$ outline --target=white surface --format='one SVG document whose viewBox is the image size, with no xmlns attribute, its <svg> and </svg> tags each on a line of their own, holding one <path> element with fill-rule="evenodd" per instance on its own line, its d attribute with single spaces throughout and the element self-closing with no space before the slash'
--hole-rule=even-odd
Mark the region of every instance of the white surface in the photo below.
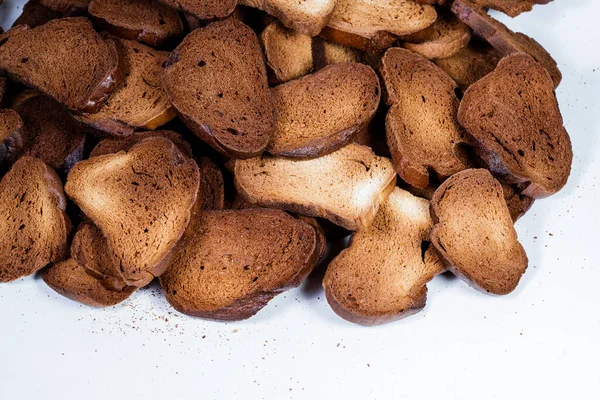
<svg viewBox="0 0 600 400">
<path fill-rule="evenodd" d="M 508 22 L 511 27 L 533 36 L 549 49 L 563 71 L 564 79 L 557 93 L 567 128 L 572 138 L 575 155 L 573 173 L 566 189 L 553 198 L 537 202 L 531 211 L 516 225 L 531 264 L 517 291 L 506 297 L 486 296 L 471 289 L 459 280 L 441 276 L 429 284 L 428 305 L 423 312 L 396 323 L 372 328 L 357 327 L 340 319 L 328 307 L 317 279 L 278 297 L 252 319 L 238 323 L 221 323 L 189 318 L 170 310 L 157 287 L 141 290 L 122 305 L 104 310 L 89 309 L 59 296 L 37 279 L 28 278 L 0 286 L 0 399 L 110 399 L 131 398 L 158 399 L 228 399 L 236 395 L 249 399 L 386 399 L 442 398 L 447 399 L 566 398 L 597 399 L 600 394 L 600 344 L 600 305 L 598 247 L 600 152 L 598 133 L 600 129 L 600 2 L 593 0 L 558 0 Z M 7 0 L 0 8 L 1 16 L 16 2 Z M 17 16 L 0 17 L 4 27 Z"/>
</svg>

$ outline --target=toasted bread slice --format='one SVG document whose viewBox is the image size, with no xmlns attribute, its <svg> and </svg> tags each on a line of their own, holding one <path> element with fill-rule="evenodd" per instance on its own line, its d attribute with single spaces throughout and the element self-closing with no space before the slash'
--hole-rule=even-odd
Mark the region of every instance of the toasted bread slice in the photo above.
<svg viewBox="0 0 600 400">
<path fill-rule="evenodd" d="M 3 238 L 0 242 L 0 282 L 8 282 L 34 273 L 48 264 L 66 259 L 68 255 L 68 237 L 71 227 L 70 221 L 65 213 L 66 203 L 61 181 L 53 170 L 36 158 L 26 156 L 19 159 L 0 182 L 0 218 Z"/>
<path fill-rule="evenodd" d="M 423 56 L 424 57 L 431 60 L 450 57 L 467 46 L 471 38 L 471 31 L 470 27 L 461 21 L 452 13 L 448 11 L 438 11 L 438 16 L 436 22 L 423 30 L 410 35 L 406 35 L 401 38 L 404 47 Z"/>
<path fill-rule="evenodd" d="M 279 0 L 240 0 L 240 4 L 260 9 L 279 19 L 285 26 L 302 34 L 310 36 L 316 36 L 327 24 L 331 16 L 334 11 L 334 7 L 340 0 L 305 0 L 301 1 Z"/>
<path fill-rule="evenodd" d="M 268 25 L 261 34 L 261 39 L 264 46 L 267 63 L 273 72 L 275 78 L 275 82 L 285 82 L 299 78 L 312 72 L 314 68 L 313 62 L 312 45 L 313 39 L 309 36 L 285 27 L 279 20 Z"/>
<path fill-rule="evenodd" d="M 175 132 L 167 130 L 157 130 L 155 131 L 144 131 L 136 132 L 129 136 L 123 137 L 105 139 L 99 142 L 90 153 L 90 157 L 94 157 L 102 155 L 118 153 L 120 151 L 129 151 L 129 149 L 142 140 L 149 137 L 162 137 L 168 139 L 175 144 L 175 145 L 181 153 L 190 158 L 192 157 L 192 150 L 190 144 L 179 134 Z"/>
<path fill-rule="evenodd" d="M 414 196 L 397 187 L 382 205 L 371 226 L 352 235 L 349 247 L 341 252 L 329 265 L 323 281 L 326 297 L 333 310 L 343 318 L 349 321 L 365 325 L 374 325 L 394 321 L 417 312 L 425 306 L 427 290 L 426 284 L 437 274 L 444 271 L 443 264 L 429 246 L 429 236 L 433 225 L 429 212 L 429 201 Z"/>
<path fill-rule="evenodd" d="M 90 0 L 40 0 L 41 4 L 50 9 L 60 12 L 64 14 L 75 15 L 84 15 L 87 11 Z"/>
<path fill-rule="evenodd" d="M 91 16 L 105 29 L 113 34 L 126 39 L 137 40 L 153 46 L 160 45 L 168 38 L 181 35 L 183 31 L 183 24 L 176 10 L 155 0 L 91 0 L 88 9 Z"/>
<path fill-rule="evenodd" d="M 370 67 L 356 63 L 342 63 L 329 66 L 311 75 L 280 85 L 272 90 L 277 114 L 277 123 L 274 135 L 266 151 L 274 155 L 293 157 L 316 157 L 331 153 L 349 143 L 357 132 L 366 127 L 376 111 L 379 104 L 381 90 L 378 77 Z"/>
<path fill-rule="evenodd" d="M 36 92 L 26 92 L 17 97 L 13 106 L 23 120 L 24 124 L 23 147 L 23 154 L 35 157 L 40 159 L 60 173 L 66 175 L 73 165 L 83 159 L 86 151 L 86 135 L 82 128 L 62 105 L 51 98 Z"/>
<path fill-rule="evenodd" d="M 136 129 L 144 129 L 153 130 L 176 117 L 176 112 L 162 87 L 162 64 L 167 61 L 169 53 L 156 50 L 135 41 L 119 39 L 125 65 L 128 71 L 123 84 L 115 90 L 98 112 L 91 114 L 86 113 L 76 117 L 82 122 L 89 125 L 102 132 L 116 136 L 123 136 L 130 135 Z"/>
<path fill-rule="evenodd" d="M 10 109 L 2 109 L 0 112 L 0 169 L 3 173 L 9 167 L 21 156 L 23 148 L 23 122 L 18 113 Z"/>
<path fill-rule="evenodd" d="M 451 271 L 477 289 L 494 294 L 508 294 L 515 289 L 528 264 L 528 260 L 524 250 L 518 240 L 509 211 L 503 198 L 502 185 L 485 169 L 470 169 L 458 173 L 449 178 L 436 190 L 431 201 L 431 210 L 435 225 L 431 233 L 431 241 L 435 249 Z"/>
<path fill-rule="evenodd" d="M 239 320 L 249 318 L 261 309 L 276 295 L 301 283 L 314 267 L 318 257 L 317 236 L 312 226 L 279 210 L 257 209 L 242 210 L 206 211 L 196 215 L 178 248 L 172 264 L 160 278 L 160 282 L 169 303 L 177 310 L 185 314 L 207 318 L 225 320 Z"/>
<path fill-rule="evenodd" d="M 388 96 L 387 102 L 391 106 L 386 118 L 386 135 L 396 170 L 403 180 L 419 189 L 429 186 L 431 171 L 440 180 L 466 168 L 457 153 L 457 146 L 467 141 L 465 132 L 457 121 L 456 115 L 459 105 L 455 92 L 456 84 L 446 73 L 429 61 L 406 49 L 392 48 L 387 51 L 383 58 L 381 71 Z"/>
<path fill-rule="evenodd" d="M 275 110 L 267 82 L 266 66 L 258 38 L 252 30 L 241 22 L 233 19 L 229 19 L 221 22 L 216 22 L 190 33 L 171 54 L 164 70 L 164 84 L 167 95 L 188 127 L 203 140 L 222 153 L 234 157 L 251 157 L 261 154 L 267 146 L 275 127 Z"/>
<path fill-rule="evenodd" d="M 224 18 L 230 15 L 234 10 L 238 4 L 238 0 L 159 0 L 162 2 L 172 7 L 193 15 L 201 20 L 210 20 L 218 18 Z"/>
<path fill-rule="evenodd" d="M 396 176 L 391 163 L 388 159 L 376 156 L 370 148 L 352 143 L 330 154 L 319 158 L 307 160 L 299 160 L 271 157 L 263 157 L 236 161 L 234 167 L 235 187 L 242 196 L 252 203 L 262 206 L 280 208 L 303 215 L 325 218 L 349 230 L 355 230 L 369 226 L 380 205 L 387 197 L 395 185 Z"/>
<path fill-rule="evenodd" d="M 200 172 L 200 184 L 199 189 L 200 193 L 197 200 L 198 206 L 200 210 L 222 210 L 225 206 L 225 194 L 224 181 L 222 173 L 218 166 L 207 157 L 199 157 L 197 161 Z"/>
<path fill-rule="evenodd" d="M 486 11 L 480 6 L 468 0 L 456 0 L 452 6 L 452 10 L 462 21 L 468 25 L 479 35 L 485 39 L 504 55 L 508 55 L 522 52 L 530 55 L 549 72 L 556 88 L 560 83 L 562 76 L 556 62 L 546 50 L 535 40 L 521 33 L 515 33 L 499 21 L 488 15 Z"/>
<path fill-rule="evenodd" d="M 119 262 L 122 278 L 131 286 L 143 286 L 162 273 L 166 267 L 170 253 L 187 226 L 199 187 L 199 173 L 196 163 L 181 153 L 170 140 L 158 137 L 151 137 L 142 140 L 127 151 L 94 157 L 79 163 L 70 171 L 65 188 L 68 195 L 101 230 L 107 240 L 110 251 Z"/>
<path fill-rule="evenodd" d="M 500 53 L 494 48 L 486 43 L 478 41 L 471 41 L 468 46 L 460 50 L 455 54 L 448 58 L 438 59 L 434 60 L 434 63 L 443 70 L 456 82 L 463 94 L 469 86 L 494 70 L 498 62 L 502 57 Z"/>
<path fill-rule="evenodd" d="M 526 54 L 514 54 L 501 60 L 495 70 L 474 84 L 466 91 L 459 108 L 458 117 L 460 122 L 474 139 L 479 155 L 490 169 L 509 183 L 520 183 L 524 195 L 534 198 L 546 197 L 559 191 L 566 183 L 570 173 L 572 160 L 572 149 L 569 136 L 563 125 L 563 121 L 554 92 L 553 82 L 546 70 Z"/>
<path fill-rule="evenodd" d="M 12 26 L 26 25 L 32 28 L 42 25 L 53 19 L 61 18 L 62 13 L 49 8 L 40 3 L 40 0 L 29 0 L 23 7 L 21 14 L 15 21 Z"/>
<path fill-rule="evenodd" d="M 539 4 L 547 4 L 553 0 L 475 0 L 474 2 L 479 5 L 483 7 L 489 8 L 503 12 L 508 15 L 512 17 L 518 16 L 520 13 L 531 11 L 534 5 Z"/>
<path fill-rule="evenodd" d="M 120 292 L 108 290 L 95 278 L 87 273 L 85 269 L 81 266 L 73 258 L 69 260 L 57 263 L 42 272 L 41 276 L 45 283 L 58 293 L 72 300 L 94 307 L 106 307 L 113 306 L 122 302 L 128 298 L 137 289 L 133 287 L 129 287 Z"/>
<path fill-rule="evenodd" d="M 49 95 L 73 110 L 97 111 L 122 78 L 123 74 L 117 47 L 114 42 L 104 39 L 93 30 L 91 22 L 82 17 L 52 20 L 43 25 L 30 29 L 25 26 L 15 27 L 0 36 L 0 69 L 6 72 L 12 79 L 39 90 Z"/>
<path fill-rule="evenodd" d="M 431 6 L 418 4 L 411 0 L 337 0 L 335 9 L 327 26 L 320 35 L 327 40 L 347 46 L 370 51 L 379 51 L 384 50 L 392 46 L 399 36 L 411 34 L 423 30 L 435 22 L 437 15 L 435 9 Z"/>
</svg>

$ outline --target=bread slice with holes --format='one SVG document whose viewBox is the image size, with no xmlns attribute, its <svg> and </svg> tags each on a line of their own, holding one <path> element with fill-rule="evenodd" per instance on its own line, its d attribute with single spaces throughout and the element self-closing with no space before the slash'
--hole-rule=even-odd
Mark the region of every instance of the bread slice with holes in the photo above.
<svg viewBox="0 0 600 400">
<path fill-rule="evenodd" d="M 391 106 L 386 117 L 386 132 L 387 140 L 396 170 L 405 182 L 418 188 L 428 187 L 433 172 L 435 178 L 441 180 L 457 172 L 466 168 L 457 151 L 458 146 L 467 141 L 465 132 L 457 121 L 456 115 L 459 105 L 459 101 L 455 94 L 456 84 L 450 77 L 433 63 L 406 49 L 392 48 L 387 51 L 382 60 L 381 72 L 387 93 L 387 103 Z"/>
<path fill-rule="evenodd" d="M 435 9 L 431 6 L 418 4 L 411 0 L 337 0 L 335 9 L 327 26 L 320 34 L 324 39 L 347 46 L 370 51 L 379 51 L 384 50 L 392 46 L 399 36 L 406 35 L 421 31 L 434 23 L 437 16 Z"/>
<path fill-rule="evenodd" d="M 520 53 L 503 58 L 494 71 L 469 87 L 461 102 L 457 118 L 473 138 L 478 154 L 485 162 L 489 169 L 508 183 L 518 183 L 524 195 L 534 198 L 546 197 L 559 191 L 566 183 L 570 174 L 572 161 L 572 148 L 569 136 L 563 125 L 563 121 L 554 92 L 554 84 L 548 72 L 528 55 Z"/>
<path fill-rule="evenodd" d="M 240 21 L 233 19 L 213 23 L 204 28 L 197 29 L 190 33 L 171 54 L 164 68 L 164 86 L 168 97 L 188 127 L 203 140 L 223 154 L 237 158 L 257 156 L 264 151 L 275 129 L 275 113 L 274 106 L 267 82 L 266 66 L 260 44 L 254 32 Z"/>
<path fill-rule="evenodd" d="M 456 0 L 452 6 L 452 10 L 461 20 L 472 28 L 474 32 L 486 40 L 505 56 L 516 53 L 525 53 L 530 55 L 537 62 L 545 68 L 551 76 L 554 83 L 555 88 L 561 83 L 562 75 L 556 62 L 548 52 L 536 41 L 532 38 L 519 32 L 514 32 L 499 21 L 490 16 L 482 7 L 468 0 Z"/>
<path fill-rule="evenodd" d="M 35 88 L 49 95 L 73 110 L 81 110 L 91 112 L 98 110 L 117 85 L 121 82 L 123 75 L 123 66 L 115 43 L 102 37 L 95 32 L 90 21 L 82 17 L 51 20 L 43 25 L 30 29 L 25 26 L 15 27 L 0 36 L 0 70 L 5 72 L 13 79 L 28 86 Z"/>
<path fill-rule="evenodd" d="M 183 31 L 183 24 L 176 10 L 156 0 L 91 0 L 88 8 L 89 13 L 100 26 L 113 34 L 125 39 L 136 40 L 155 46 L 162 44 L 168 38 L 181 35 Z"/>
<path fill-rule="evenodd" d="M 87 9 L 90 2 L 90 0 L 40 0 L 41 4 L 48 8 L 62 13 L 68 15 L 84 15 L 87 13 Z"/>
<path fill-rule="evenodd" d="M 485 42 L 472 40 L 468 46 L 460 50 L 455 54 L 447 58 L 439 59 L 434 60 L 434 63 L 450 76 L 457 84 L 463 94 L 469 86 L 493 71 L 502 56 L 497 50 Z"/>
<path fill-rule="evenodd" d="M 201 20 L 210 20 L 228 17 L 235 9 L 238 3 L 238 0 L 159 0 L 162 2 L 172 7 L 193 15 Z"/>
<path fill-rule="evenodd" d="M 467 46 L 471 38 L 471 30 L 469 26 L 462 22 L 452 13 L 446 10 L 438 10 L 438 16 L 436 22 L 423 30 L 410 35 L 406 35 L 401 38 L 404 47 L 423 56 L 424 57 L 431 60 L 450 57 Z"/>
<path fill-rule="evenodd" d="M 162 66 L 167 60 L 170 53 L 159 51 L 132 40 L 116 39 L 122 50 L 123 60 L 127 69 L 123 84 L 115 90 L 98 112 L 81 114 L 77 118 L 82 122 L 106 134 L 116 136 L 126 136 L 132 134 L 134 130 L 139 129 L 153 130 L 176 117 L 176 112 L 162 87 Z"/>
<path fill-rule="evenodd" d="M 241 196 L 250 202 L 261 206 L 285 209 L 302 215 L 325 218 L 349 230 L 355 230 L 369 226 L 380 205 L 384 201 L 395 186 L 396 175 L 389 159 L 376 156 L 369 147 L 352 143 L 330 154 L 315 159 L 301 160 L 265 156 L 244 160 L 236 160 L 234 167 L 234 176 L 235 186 Z"/>
<path fill-rule="evenodd" d="M 29 0 L 23 7 L 21 14 L 15 21 L 12 26 L 26 25 L 32 28 L 42 25 L 51 20 L 60 18 L 62 17 L 62 13 L 51 9 L 41 4 L 40 0 Z"/>
<path fill-rule="evenodd" d="M 279 19 L 285 26 L 298 32 L 310 36 L 317 36 L 325 26 L 334 11 L 334 7 L 340 0 L 306 0 L 300 1 L 278 0 L 240 0 L 240 4 L 260 9 Z"/>
<path fill-rule="evenodd" d="M 273 95 L 277 116 L 277 122 L 275 132 L 267 150 L 270 154 L 289 157 L 311 158 L 328 154 L 342 147 L 351 141 L 356 133 L 366 127 L 378 108 L 381 92 L 378 76 L 369 66 L 356 63 L 342 63 L 329 66 L 311 75 L 280 85 L 273 89 Z"/>
<path fill-rule="evenodd" d="M 23 148 L 23 122 L 18 113 L 10 109 L 2 109 L 0 112 L 0 171 L 4 172 L 21 156 Z"/>
<path fill-rule="evenodd" d="M 82 160 L 87 152 L 87 137 L 81 126 L 76 122 L 65 107 L 51 98 L 36 92 L 24 92 L 17 97 L 13 106 L 14 110 L 18 112 L 24 122 L 23 147 L 23 154 L 39 158 L 65 177 L 74 164 Z"/>
<path fill-rule="evenodd" d="M 25 156 L 16 161 L 12 168 L 0 181 L 0 227 L 4 235 L 0 243 L 0 282 L 8 282 L 32 274 L 51 263 L 66 259 L 68 255 L 68 238 L 71 228 L 71 223 L 65 212 L 66 202 L 61 181 L 53 170 L 36 158 Z"/>
<path fill-rule="evenodd" d="M 207 211 L 197 214 L 186 233 L 169 268 L 160 278 L 161 285 L 168 301 L 175 309 L 185 314 L 206 318 L 224 320 L 240 320 L 249 318 L 261 309 L 276 295 L 288 289 L 298 286 L 312 270 L 317 260 L 318 253 L 317 234 L 312 226 L 280 210 L 258 209 Z"/>
<path fill-rule="evenodd" d="M 172 250 L 187 227 L 199 187 L 199 173 L 196 163 L 181 153 L 170 140 L 158 137 L 151 137 L 142 140 L 127 151 L 93 157 L 77 164 L 68 175 L 65 189 L 68 195 L 104 234 L 113 257 L 118 260 L 122 278 L 130 286 L 143 286 L 162 273 L 166 267 Z"/>
<path fill-rule="evenodd" d="M 87 273 L 85 269 L 81 266 L 73 258 L 57 263 L 47 269 L 42 271 L 41 276 L 45 283 L 58 293 L 70 299 L 89 306 L 96 307 L 106 307 L 113 306 L 122 302 L 129 298 L 136 289 L 135 287 L 129 287 L 119 292 L 106 289 L 97 279 Z"/>
<path fill-rule="evenodd" d="M 485 292 L 501 295 L 511 293 L 518 284 L 528 265 L 528 260 L 524 250 L 519 241 L 508 209 L 504 199 L 501 184 L 485 169 L 469 169 L 453 175 L 437 189 L 431 201 L 431 212 L 435 225 L 431 233 L 431 242 L 441 258 L 452 272 L 474 287 Z"/>
<path fill-rule="evenodd" d="M 414 196 L 397 187 L 382 205 L 371 226 L 352 235 L 349 246 L 338 255 L 329 265 L 323 281 L 326 298 L 333 310 L 340 316 L 349 321 L 365 325 L 375 325 L 394 321 L 413 314 L 424 308 L 426 300 L 427 289 L 426 285 L 435 275 L 444 271 L 443 265 L 429 245 L 429 236 L 433 225 L 429 212 L 429 201 Z"/>
</svg>

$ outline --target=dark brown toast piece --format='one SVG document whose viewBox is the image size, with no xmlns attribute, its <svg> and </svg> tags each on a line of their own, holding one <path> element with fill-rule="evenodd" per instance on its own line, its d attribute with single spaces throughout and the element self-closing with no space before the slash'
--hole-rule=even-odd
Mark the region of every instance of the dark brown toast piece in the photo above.
<svg viewBox="0 0 600 400">
<path fill-rule="evenodd" d="M 423 30 L 412 34 L 403 36 L 401 39 L 405 48 L 417 53 L 430 60 L 449 57 L 466 47 L 471 38 L 471 31 L 470 27 L 458 19 L 454 14 L 449 11 L 443 10 L 438 10 L 438 16 L 436 22 Z"/>
<path fill-rule="evenodd" d="M 117 47 L 114 42 L 104 39 L 93 30 L 91 22 L 82 17 L 51 20 L 43 25 L 30 29 L 25 26 L 15 27 L 0 36 L 0 69 L 8 74 L 12 79 L 39 90 L 49 95 L 73 110 L 97 111 L 122 78 L 123 74 Z"/>
<path fill-rule="evenodd" d="M 316 36 L 327 24 L 339 0 L 304 0 L 300 1 L 278 0 L 240 0 L 240 4 L 260 9 L 280 20 L 285 26 L 302 34 L 310 36 Z"/>
<path fill-rule="evenodd" d="M 523 195 L 518 189 L 515 185 L 509 185 L 501 182 L 504 198 L 508 208 L 510 214 L 513 221 L 515 222 L 525 214 L 531 207 L 535 201 L 533 198 Z"/>
<path fill-rule="evenodd" d="M 493 47 L 480 41 L 472 40 L 468 46 L 460 50 L 451 57 L 434 60 L 434 63 L 443 70 L 456 82 L 462 93 L 472 84 L 494 70 L 498 62 L 502 57 L 500 53 Z"/>
<path fill-rule="evenodd" d="M 392 46 L 399 36 L 411 34 L 423 30 L 435 22 L 437 13 L 434 8 L 428 5 L 417 4 L 412 0 L 337 0 L 335 9 L 328 24 L 319 35 L 325 39 L 347 46 L 369 51 L 379 51 L 384 50 Z"/>
<path fill-rule="evenodd" d="M 95 278 L 87 273 L 85 269 L 81 266 L 73 258 L 66 261 L 60 262 L 53 265 L 47 269 L 42 271 L 41 276 L 45 283 L 58 293 L 74 301 L 94 307 L 106 307 L 113 306 L 120 303 L 129 298 L 136 288 L 129 287 L 120 292 L 108 290 Z"/>
<path fill-rule="evenodd" d="M 317 236 L 312 226 L 279 210 L 260 209 L 205 211 L 195 217 L 177 249 L 171 265 L 159 279 L 168 302 L 177 310 L 185 314 L 218 320 L 240 320 L 249 318 L 261 309 L 276 295 L 301 283 L 315 266 L 318 257 Z"/>
<path fill-rule="evenodd" d="M 0 109 L 0 171 L 4 172 L 21 156 L 23 149 L 23 137 L 24 135 L 23 122 L 18 113 L 10 109 Z"/>
<path fill-rule="evenodd" d="M 475 0 L 474 2 L 479 5 L 483 7 L 489 8 L 500 11 L 512 17 L 515 17 L 524 12 L 531 11 L 534 5 L 541 4 L 547 4 L 553 0 Z"/>
<path fill-rule="evenodd" d="M 562 75 L 556 62 L 546 50 L 536 41 L 528 36 L 518 32 L 514 32 L 499 21 L 488 15 L 486 11 L 480 6 L 468 0 L 455 0 L 452 6 L 452 10 L 461 20 L 472 28 L 478 35 L 482 37 L 504 55 L 508 55 L 516 53 L 527 53 L 548 71 L 552 78 L 555 88 L 561 83 Z"/>
<path fill-rule="evenodd" d="M 64 14 L 73 15 L 84 15 L 87 11 L 90 0 L 40 0 L 41 4 L 50 9 L 60 12 Z"/>
<path fill-rule="evenodd" d="M 164 88 L 170 100 L 186 124 L 194 133 L 221 153 L 237 158 L 257 156 L 264 151 L 273 133 L 275 126 L 275 110 L 267 82 L 266 66 L 258 38 L 252 30 L 241 22 L 233 19 L 213 23 L 204 28 L 198 29 L 189 34 L 171 54 L 164 68 Z"/>
<path fill-rule="evenodd" d="M 38 159 L 25 156 L 16 161 L 12 168 L 0 181 L 0 219 L 2 226 L 3 238 L 0 242 L 0 282 L 8 282 L 32 274 L 51 263 L 63 260 L 68 257 L 68 236 L 71 229 L 71 222 L 65 213 L 66 202 L 61 181 L 54 171 Z"/>
<path fill-rule="evenodd" d="M 115 136 L 127 136 L 137 129 L 153 130 L 176 117 L 176 112 L 169 100 L 162 86 L 162 65 L 168 60 L 169 52 L 159 51 L 132 40 L 115 39 L 121 47 L 124 64 L 127 72 L 122 85 L 117 87 L 98 112 L 81 114 L 77 118 L 82 122 L 104 133 Z"/>
<path fill-rule="evenodd" d="M 554 92 L 554 85 L 547 71 L 531 57 L 522 53 L 508 56 L 501 60 L 494 71 L 469 87 L 461 102 L 457 118 L 473 138 L 479 156 L 493 173 L 501 177 L 508 183 L 519 183 L 524 195 L 534 198 L 546 197 L 559 191 L 566 183 L 570 173 L 572 160 L 572 149 L 569 136 L 563 125 L 563 121 Z"/>
<path fill-rule="evenodd" d="M 73 165 L 85 157 L 87 137 L 82 128 L 73 118 L 66 108 L 51 98 L 36 92 L 30 92 L 19 95 L 13 105 L 14 110 L 18 112 L 24 122 L 23 149 L 23 154 L 38 158 L 60 173 L 66 175 Z"/>
<path fill-rule="evenodd" d="M 390 160 L 375 155 L 370 148 L 352 143 L 330 154 L 315 159 L 299 160 L 264 156 L 245 160 L 236 160 L 234 168 L 235 186 L 241 196 L 249 202 L 260 206 L 284 209 L 296 213 L 308 216 L 325 218 L 349 230 L 355 230 L 369 226 L 379 207 L 395 186 L 396 175 Z"/>
<path fill-rule="evenodd" d="M 218 18 L 224 18 L 231 14 L 235 9 L 238 3 L 238 0 L 159 0 L 162 2 L 172 7 L 193 15 L 201 20 L 210 20 Z"/>
<path fill-rule="evenodd" d="M 431 233 L 431 242 L 441 258 L 452 272 L 474 287 L 485 292 L 502 295 L 512 292 L 516 287 L 528 264 L 528 260 L 524 250 L 518 240 L 509 211 L 503 197 L 502 186 L 486 169 L 470 169 L 458 173 L 446 180 L 436 191 L 431 201 L 431 212 L 435 225 Z"/>
<path fill-rule="evenodd" d="M 392 48 L 387 51 L 382 60 L 381 73 L 387 93 L 387 103 L 391 106 L 386 117 L 386 132 L 387 140 L 396 170 L 405 182 L 418 188 L 426 188 L 429 184 L 432 172 L 439 181 L 466 168 L 457 151 L 459 145 L 467 141 L 465 132 L 457 121 L 456 115 L 459 105 L 459 101 L 455 94 L 456 84 L 447 74 L 431 62 L 408 50 L 399 48 Z"/>
<path fill-rule="evenodd" d="M 207 157 L 199 157 L 197 161 L 200 172 L 200 182 L 199 191 L 202 193 L 198 195 L 197 203 L 200 210 L 222 210 L 225 206 L 225 194 L 224 181 L 222 173 L 218 166 Z"/>
<path fill-rule="evenodd" d="M 168 38 L 181 35 L 183 31 L 183 24 L 176 10 L 156 0 L 91 0 L 88 9 L 89 13 L 101 27 L 114 34 L 125 39 L 136 40 L 154 46 L 160 45 Z"/>
<path fill-rule="evenodd" d="M 329 66 L 313 74 L 280 85 L 273 89 L 273 97 L 276 109 L 277 121 L 275 132 L 266 150 L 271 154 L 279 156 L 309 158 L 328 154 L 342 147 L 351 141 L 356 133 L 366 127 L 378 108 L 381 91 L 378 76 L 369 66 L 356 63 L 342 63 Z"/>
<path fill-rule="evenodd" d="M 429 237 L 433 224 L 429 212 L 429 202 L 414 196 L 397 187 L 382 205 L 370 227 L 355 233 L 351 237 L 349 247 L 344 250 L 329 264 L 323 282 L 327 300 L 334 311 L 343 318 L 349 321 L 365 325 L 375 325 L 394 321 L 413 314 L 424 308 L 426 300 L 427 290 L 426 284 L 437 274 L 443 272 L 445 268 L 429 245 Z"/>
<path fill-rule="evenodd" d="M 158 130 L 154 131 L 146 131 L 134 132 L 131 136 L 104 139 L 98 143 L 90 153 L 90 157 L 94 157 L 102 155 L 118 153 L 120 151 L 127 151 L 136 144 L 142 140 L 149 137 L 162 137 L 168 139 L 175 144 L 175 145 L 181 153 L 190 158 L 192 157 L 192 150 L 190 144 L 179 134 L 175 132 L 167 130 Z"/>
<path fill-rule="evenodd" d="M 32 28 L 42 25 L 51 20 L 60 18 L 62 17 L 62 13 L 51 9 L 41 4 L 40 0 L 29 0 L 23 7 L 21 14 L 15 21 L 12 26 L 26 25 Z"/>
<path fill-rule="evenodd" d="M 68 175 L 65 190 L 69 196 L 103 233 L 114 258 L 119 260 L 121 275 L 127 284 L 133 286 L 143 286 L 162 273 L 166 267 L 172 250 L 187 226 L 199 187 L 199 173 L 196 163 L 181 153 L 170 140 L 159 137 L 152 137 L 141 140 L 127 151 L 94 157 L 76 164 Z"/>
</svg>

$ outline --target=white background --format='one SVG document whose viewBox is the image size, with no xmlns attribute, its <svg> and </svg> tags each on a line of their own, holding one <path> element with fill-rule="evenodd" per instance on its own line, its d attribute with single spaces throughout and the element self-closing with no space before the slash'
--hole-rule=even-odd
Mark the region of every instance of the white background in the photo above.
<svg viewBox="0 0 600 400">
<path fill-rule="evenodd" d="M 518 290 L 506 297 L 493 297 L 478 293 L 459 280 L 443 275 L 429 284 L 428 304 L 423 312 L 393 324 L 367 328 L 346 323 L 328 308 L 318 279 L 310 279 L 302 287 L 279 296 L 248 322 L 222 323 L 189 318 L 171 310 L 156 285 L 139 291 L 123 304 L 110 309 L 91 309 L 58 296 L 40 280 L 31 277 L 0 286 L 0 399 L 111 399 L 132 398 L 159 399 L 229 399 L 236 395 L 246 399 L 402 399 L 429 398 L 460 399 L 555 398 L 600 399 L 600 310 L 599 269 L 600 149 L 598 138 L 600 123 L 600 2 L 593 0 L 558 0 L 514 20 L 502 17 L 513 29 L 523 31 L 540 41 L 556 59 L 565 77 L 557 92 L 567 128 L 572 138 L 575 156 L 572 176 L 564 191 L 550 199 L 538 201 L 516 227 L 531 262 Z M 6 29 L 20 11 L 20 1 L 6 0 L 0 8 L 0 22 Z"/>
</svg>

